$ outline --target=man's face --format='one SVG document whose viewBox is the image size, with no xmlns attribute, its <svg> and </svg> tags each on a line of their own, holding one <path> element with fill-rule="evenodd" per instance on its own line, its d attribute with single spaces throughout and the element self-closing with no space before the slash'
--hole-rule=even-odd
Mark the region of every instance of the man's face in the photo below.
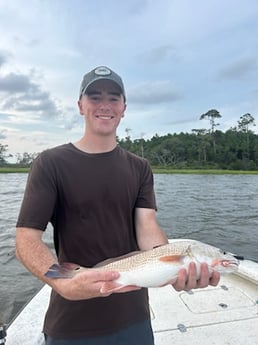
<svg viewBox="0 0 258 345">
<path fill-rule="evenodd" d="M 101 134 L 103 135 L 114 134 L 119 123 L 124 114 L 126 107 L 124 100 L 124 98 L 118 85 L 111 81 L 107 80 L 100 80 L 93 83 L 87 90 L 87 94 L 82 96 L 78 103 L 80 114 L 85 116 L 87 129 L 88 130 L 94 131 L 95 134 Z"/>
</svg>

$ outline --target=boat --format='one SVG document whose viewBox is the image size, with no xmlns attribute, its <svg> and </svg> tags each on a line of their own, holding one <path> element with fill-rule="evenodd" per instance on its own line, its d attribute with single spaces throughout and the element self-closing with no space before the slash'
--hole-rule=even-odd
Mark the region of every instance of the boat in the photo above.
<svg viewBox="0 0 258 345">
<path fill-rule="evenodd" d="M 258 344 L 258 263 L 251 260 L 241 260 L 237 272 L 222 276 L 219 285 L 215 287 L 210 286 L 203 289 L 195 289 L 188 292 L 184 291 L 177 292 L 170 286 L 149 289 L 151 317 L 155 340 L 155 345 L 198 345 L 202 344 L 217 345 L 253 345 Z M 7 336 L 0 344 L 4 344 L 6 339 L 6 345 L 44 345 L 44 338 L 42 332 L 43 319 L 48 305 L 51 288 L 45 284 L 41 289 L 22 310 L 7 328 Z"/>
</svg>

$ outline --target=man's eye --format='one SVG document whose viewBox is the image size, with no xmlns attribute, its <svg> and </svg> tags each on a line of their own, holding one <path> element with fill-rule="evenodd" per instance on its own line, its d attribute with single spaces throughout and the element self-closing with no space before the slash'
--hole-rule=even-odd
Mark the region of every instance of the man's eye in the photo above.
<svg viewBox="0 0 258 345">
<path fill-rule="evenodd" d="M 100 97 L 98 96 L 91 96 L 90 99 L 94 101 L 96 101 L 100 100 Z"/>
</svg>

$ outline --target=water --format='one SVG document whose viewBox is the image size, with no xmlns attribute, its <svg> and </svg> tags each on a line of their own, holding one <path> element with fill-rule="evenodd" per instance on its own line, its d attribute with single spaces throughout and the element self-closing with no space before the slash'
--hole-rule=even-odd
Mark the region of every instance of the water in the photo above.
<svg viewBox="0 0 258 345">
<path fill-rule="evenodd" d="M 156 192 L 158 207 L 158 219 L 160 224 L 167 233 L 169 237 L 182 237 L 200 240 L 214 245 L 226 250 L 243 255 L 250 259 L 258 261 L 258 179 L 258 175 L 155 175 Z"/>
<path fill-rule="evenodd" d="M 258 175 L 154 175 L 158 211 L 158 221 L 169 237 L 178 238 L 188 238 L 200 240 L 214 245 L 254 260 L 258 261 Z M 15 258 L 15 225 L 21 202 L 27 178 L 27 174 L 0 174 L 0 270 L 1 274 L 0 293 L 0 315 L 5 323 L 9 322 L 28 300 L 38 291 L 42 284 L 28 272 Z M 46 242 L 51 244 L 51 228 L 45 235 Z"/>
<path fill-rule="evenodd" d="M 17 260 L 15 256 L 15 226 L 21 203 L 27 179 L 27 174 L 0 174 L 0 259 L 0 270 L 1 274 L 0 287 L 0 321 L 8 323 L 32 296 L 39 290 L 42 285 L 43 284 L 30 274 Z M 50 232 L 46 237 L 48 242 L 50 243 Z"/>
</svg>

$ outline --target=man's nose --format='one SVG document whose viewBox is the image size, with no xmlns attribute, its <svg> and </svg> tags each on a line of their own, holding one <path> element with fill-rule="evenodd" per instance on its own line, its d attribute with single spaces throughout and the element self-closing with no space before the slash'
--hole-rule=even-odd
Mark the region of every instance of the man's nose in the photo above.
<svg viewBox="0 0 258 345">
<path fill-rule="evenodd" d="M 100 108 L 103 109 L 107 109 L 108 108 L 109 109 L 110 107 L 110 103 L 108 99 L 102 99 L 100 103 Z"/>
</svg>

